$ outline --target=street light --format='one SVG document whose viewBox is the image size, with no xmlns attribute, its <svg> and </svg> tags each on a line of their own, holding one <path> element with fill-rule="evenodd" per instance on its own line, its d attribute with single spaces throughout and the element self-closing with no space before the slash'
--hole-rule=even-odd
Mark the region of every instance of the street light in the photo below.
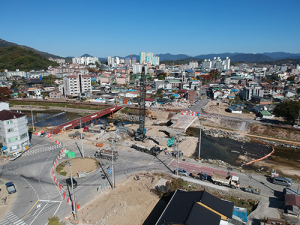
<svg viewBox="0 0 300 225">
<path fill-rule="evenodd" d="M 72 200 L 73 209 L 75 220 L 77 220 L 76 206 L 75 201 L 75 197 L 74 190 L 73 181 L 72 172 L 71 159 L 69 159 L 70 172 L 71 176 L 71 184 L 72 188 L 73 202 Z"/>
<path fill-rule="evenodd" d="M 32 121 L 33 131 L 34 133 L 34 125 L 33 114 L 32 109 L 33 107 L 31 105 L 31 111 Z"/>
<path fill-rule="evenodd" d="M 199 146 L 198 159 L 198 160 L 202 159 L 200 158 L 201 144 L 201 138 L 202 140 L 201 135 L 201 122 L 204 122 L 200 120 L 200 128 L 199 141 Z"/>
</svg>

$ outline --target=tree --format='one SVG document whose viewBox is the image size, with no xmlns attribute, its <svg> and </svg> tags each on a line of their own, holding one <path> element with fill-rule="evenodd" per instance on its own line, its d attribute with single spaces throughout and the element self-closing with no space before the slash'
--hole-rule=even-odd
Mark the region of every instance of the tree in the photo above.
<svg viewBox="0 0 300 225">
<path fill-rule="evenodd" d="M 218 70 L 211 70 L 209 74 L 210 74 L 210 75 L 214 81 L 220 78 L 220 74 Z"/>
<path fill-rule="evenodd" d="M 295 101 L 287 101 L 289 102 L 284 102 L 277 105 L 274 110 L 273 112 L 275 116 L 279 117 L 283 117 L 285 121 L 294 125 L 296 118 L 298 118 L 298 114 L 300 109 L 300 103 Z"/>
<path fill-rule="evenodd" d="M 58 217 L 56 216 L 50 216 L 52 217 L 48 218 L 48 225 L 64 225 L 65 223 L 64 222 L 60 222 Z"/>
<path fill-rule="evenodd" d="M 158 90 L 157 91 L 157 95 L 158 95 L 162 94 L 162 90 L 160 89 Z"/>
<path fill-rule="evenodd" d="M 15 80 L 13 80 L 12 84 L 12 88 L 18 88 L 19 85 L 17 81 Z"/>
<path fill-rule="evenodd" d="M 98 84 L 96 81 L 92 81 L 91 84 L 93 86 Z"/>
<path fill-rule="evenodd" d="M 5 101 L 9 98 L 11 97 L 12 91 L 11 91 L 6 87 L 0 87 L 0 101 Z"/>
<path fill-rule="evenodd" d="M 169 98 L 172 100 L 176 99 L 175 98 L 173 95 Z"/>
<path fill-rule="evenodd" d="M 292 81 L 293 82 L 295 78 L 295 76 L 291 76 L 287 78 L 287 81 Z"/>
<path fill-rule="evenodd" d="M 159 80 L 164 80 L 164 76 L 163 75 L 159 75 L 158 79 L 159 77 Z"/>
<path fill-rule="evenodd" d="M 96 67 L 99 68 L 100 68 L 100 64 L 97 62 L 95 62 Z"/>
</svg>

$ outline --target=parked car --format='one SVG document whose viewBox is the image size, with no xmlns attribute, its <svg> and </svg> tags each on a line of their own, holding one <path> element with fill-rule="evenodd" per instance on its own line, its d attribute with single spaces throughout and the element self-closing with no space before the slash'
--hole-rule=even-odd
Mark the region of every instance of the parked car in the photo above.
<svg viewBox="0 0 300 225">
<path fill-rule="evenodd" d="M 68 186 L 72 187 L 72 185 L 71 178 L 67 178 L 69 179 L 66 179 L 66 182 Z M 74 190 L 77 186 L 77 182 L 73 177 L 73 182 Z"/>
<path fill-rule="evenodd" d="M 178 170 L 178 175 L 183 176 L 188 176 L 189 175 L 188 172 L 180 168 Z M 177 174 L 177 170 L 174 170 L 174 174 Z"/>
<path fill-rule="evenodd" d="M 285 186 L 290 187 L 292 184 L 292 179 L 290 178 L 278 177 L 274 177 L 273 179 L 273 183 L 276 184 Z"/>
<path fill-rule="evenodd" d="M 6 188 L 8 192 L 8 194 L 11 194 L 16 192 L 16 189 L 13 182 L 9 182 L 7 183 L 6 184 Z"/>
<path fill-rule="evenodd" d="M 40 137 L 45 137 L 46 135 L 46 133 L 44 132 L 40 134 Z"/>
</svg>

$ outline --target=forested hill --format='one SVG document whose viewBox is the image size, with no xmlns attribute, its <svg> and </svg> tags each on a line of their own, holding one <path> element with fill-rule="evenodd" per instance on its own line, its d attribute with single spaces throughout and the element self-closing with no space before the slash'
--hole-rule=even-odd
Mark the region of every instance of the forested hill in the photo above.
<svg viewBox="0 0 300 225">
<path fill-rule="evenodd" d="M 36 53 L 31 50 L 27 50 L 21 47 L 15 46 L 9 46 L 11 47 L 0 48 L 0 71 L 4 71 L 4 69 L 8 69 L 9 71 L 19 69 L 20 71 L 23 70 L 27 71 L 34 70 L 40 70 L 42 69 L 47 70 L 48 66 L 57 66 L 59 65 L 55 62 L 49 60 L 44 56 Z"/>
</svg>

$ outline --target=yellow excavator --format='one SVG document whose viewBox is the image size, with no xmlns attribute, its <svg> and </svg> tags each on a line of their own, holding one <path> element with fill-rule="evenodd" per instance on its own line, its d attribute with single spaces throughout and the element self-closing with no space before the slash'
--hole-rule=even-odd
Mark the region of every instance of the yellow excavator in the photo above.
<svg viewBox="0 0 300 225">
<path fill-rule="evenodd" d="M 105 131 L 115 131 L 115 127 L 116 128 L 113 123 L 109 123 L 105 125 Z"/>
<path fill-rule="evenodd" d="M 153 120 L 156 120 L 158 118 L 150 111 L 146 110 L 146 116 L 151 116 L 149 117 Z"/>
</svg>

